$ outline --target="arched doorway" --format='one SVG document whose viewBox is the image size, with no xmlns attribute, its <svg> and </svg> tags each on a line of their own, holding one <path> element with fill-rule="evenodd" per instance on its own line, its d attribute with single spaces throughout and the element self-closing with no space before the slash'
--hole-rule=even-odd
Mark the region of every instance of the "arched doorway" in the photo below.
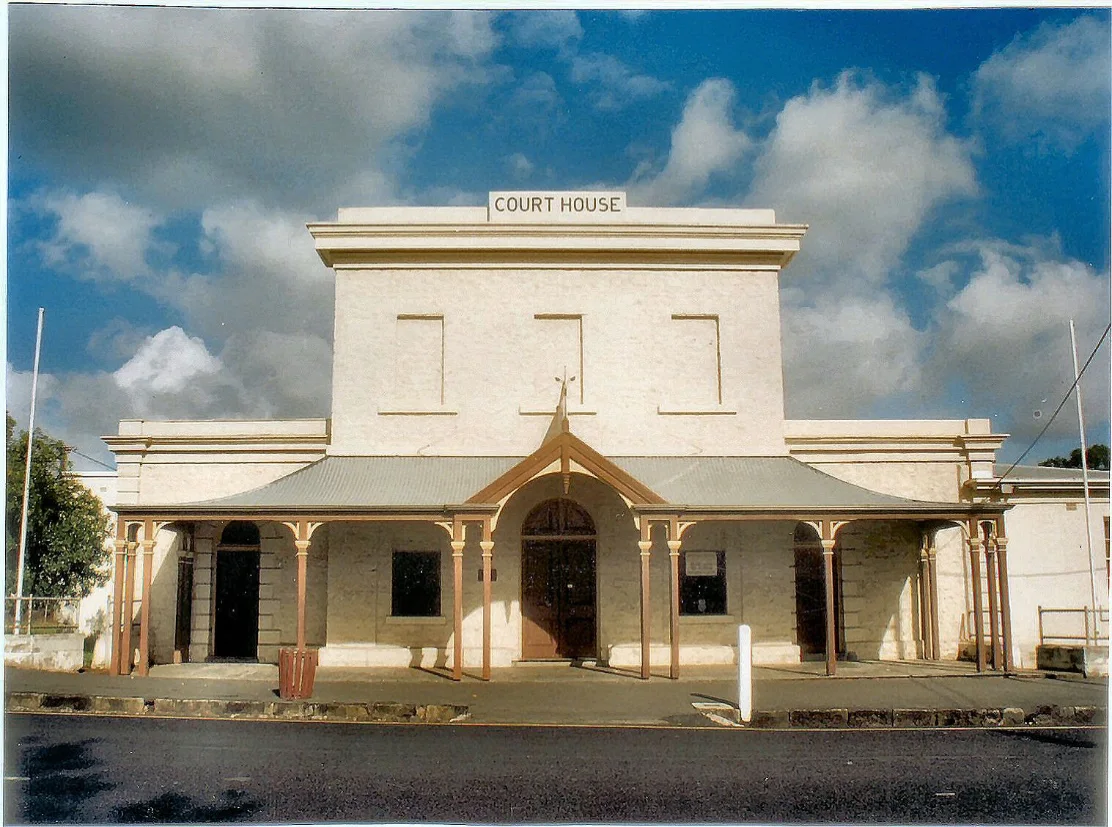
<svg viewBox="0 0 1112 827">
<path fill-rule="evenodd" d="M 823 660 L 826 653 L 826 589 L 822 546 L 819 537 L 811 526 L 801 523 L 796 526 L 794 537 L 797 640 L 800 647 L 802 660 Z M 841 576 L 840 555 L 835 548 L 833 564 L 834 574 L 834 606 L 836 655 L 844 655 L 845 649 L 841 605 Z"/>
<path fill-rule="evenodd" d="M 561 498 L 548 500 L 535 507 L 525 518 L 522 528 L 522 657 L 528 660 L 588 658 L 597 657 L 596 556 L 596 533 L 594 523 L 587 511 L 573 501 Z"/>
<path fill-rule="evenodd" d="M 232 522 L 223 529 L 216 556 L 213 644 L 213 657 L 218 659 L 241 660 L 256 660 L 258 655 L 260 536 L 257 526 L 249 522 Z"/>
</svg>

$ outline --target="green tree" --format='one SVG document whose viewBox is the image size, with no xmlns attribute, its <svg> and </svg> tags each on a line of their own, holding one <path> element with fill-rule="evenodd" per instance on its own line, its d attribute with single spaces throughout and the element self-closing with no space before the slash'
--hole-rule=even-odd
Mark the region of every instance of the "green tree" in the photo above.
<svg viewBox="0 0 1112 827">
<path fill-rule="evenodd" d="M 23 591 L 24 596 L 62 597 L 87 595 L 95 585 L 105 580 L 110 553 L 105 546 L 110 520 L 100 500 L 71 475 L 68 451 L 64 443 L 36 429 L 32 459 Z M 6 420 L 7 477 L 6 528 L 6 574 L 9 593 L 14 594 L 16 587 L 22 504 L 28 440 L 26 431 L 16 432 L 16 423 L 9 413 Z"/>
<path fill-rule="evenodd" d="M 1110 458 L 1109 446 L 1102 444 L 1094 444 L 1086 449 L 1086 461 L 1090 470 L 1108 471 Z M 1080 448 L 1075 448 L 1068 457 L 1052 457 L 1040 462 L 1039 466 L 1065 468 L 1082 468 Z"/>
</svg>

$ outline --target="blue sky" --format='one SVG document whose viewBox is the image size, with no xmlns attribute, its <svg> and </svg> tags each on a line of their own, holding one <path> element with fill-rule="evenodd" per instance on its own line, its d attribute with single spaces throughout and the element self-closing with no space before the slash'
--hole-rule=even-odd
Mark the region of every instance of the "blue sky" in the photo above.
<svg viewBox="0 0 1112 827">
<path fill-rule="evenodd" d="M 1013 460 L 1038 432 L 1071 381 L 1067 318 L 1075 318 L 1083 360 L 1109 319 L 1110 20 L 1107 10 L 1018 9 L 869 11 L 441 12 L 205 10 L 34 5 L 9 7 L 8 408 L 25 421 L 37 306 L 47 307 L 38 422 L 92 458 L 112 460 L 99 438 L 124 417 L 181 418 L 327 416 L 333 288 L 303 225 L 349 205 L 482 204 L 493 189 L 624 189 L 635 206 L 737 205 L 775 208 L 780 221 L 810 224 L 803 251 L 782 278 L 787 415 L 796 418 L 993 418 L 994 430 L 1013 434 L 1001 456 Z M 1108 439 L 1109 363 L 1106 344 L 1083 383 L 1090 441 Z M 1030 456 L 1036 460 L 1076 445 L 1076 419 L 1068 408 Z"/>
</svg>

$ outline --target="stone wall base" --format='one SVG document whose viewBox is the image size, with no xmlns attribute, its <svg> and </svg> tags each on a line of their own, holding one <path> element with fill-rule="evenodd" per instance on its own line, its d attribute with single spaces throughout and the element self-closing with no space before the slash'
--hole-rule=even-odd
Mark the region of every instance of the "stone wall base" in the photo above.
<svg viewBox="0 0 1112 827">
<path fill-rule="evenodd" d="M 1087 677 L 1108 677 L 1108 645 L 1056 644 L 1037 645 L 1036 652 L 1037 669 L 1053 671 L 1078 672 Z"/>
<path fill-rule="evenodd" d="M 697 645 L 687 646 L 680 644 L 680 664 L 685 665 L 728 665 L 737 663 L 736 647 L 728 645 Z M 757 665 L 778 665 L 800 663 L 799 645 L 783 642 L 753 643 L 752 652 L 752 664 Z M 621 644 L 609 647 L 608 664 L 617 667 L 635 667 L 641 664 L 641 649 L 639 644 Z M 667 644 L 653 644 L 650 648 L 651 663 L 659 665 L 670 663 L 671 649 Z"/>
<path fill-rule="evenodd" d="M 344 644 L 328 644 L 320 649 L 319 665 L 324 667 L 392 667 L 449 668 L 453 666 L 453 651 L 435 647 L 410 647 L 356 643 Z M 466 668 L 479 668 L 482 664 L 482 647 L 465 647 L 463 649 L 463 663 Z M 507 649 L 493 647 L 491 653 L 492 667 L 507 667 L 513 664 L 512 653 Z"/>
<path fill-rule="evenodd" d="M 84 635 L 79 633 L 37 635 L 5 635 L 5 664 L 51 671 L 77 671 L 84 666 Z"/>
</svg>

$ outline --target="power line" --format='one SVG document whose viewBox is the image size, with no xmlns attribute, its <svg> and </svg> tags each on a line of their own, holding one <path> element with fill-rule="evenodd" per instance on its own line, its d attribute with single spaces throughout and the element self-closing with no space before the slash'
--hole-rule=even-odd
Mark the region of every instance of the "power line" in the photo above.
<svg viewBox="0 0 1112 827">
<path fill-rule="evenodd" d="M 1112 329 L 1111 323 L 1104 331 L 1096 345 L 1075 379 L 1066 392 L 1063 398 L 1043 428 L 1024 452 L 998 479 L 996 484 L 992 490 L 999 490 L 1004 479 L 1031 451 L 1049 428 L 1058 414 L 1068 401 L 1072 393 Z"/>
<path fill-rule="evenodd" d="M 117 469 L 95 458 L 81 452 L 72 446 L 66 446 L 67 451 L 97 464 L 109 470 L 115 471 Z"/>
</svg>

